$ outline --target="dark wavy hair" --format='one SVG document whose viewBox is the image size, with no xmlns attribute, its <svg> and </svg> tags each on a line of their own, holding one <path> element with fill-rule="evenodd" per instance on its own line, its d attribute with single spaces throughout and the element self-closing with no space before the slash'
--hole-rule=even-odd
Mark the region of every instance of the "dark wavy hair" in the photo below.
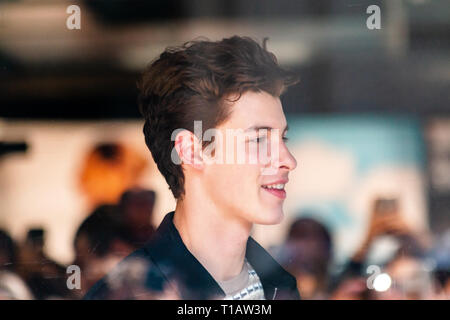
<svg viewBox="0 0 450 320">
<path fill-rule="evenodd" d="M 200 39 L 188 42 L 181 46 L 168 48 L 146 68 L 138 85 L 140 92 L 138 100 L 139 109 L 145 120 L 143 131 L 146 143 L 158 168 L 166 180 L 175 198 L 180 199 L 184 194 L 184 176 L 181 166 L 171 161 L 171 154 L 175 144 L 170 137 L 176 129 L 183 128 L 193 132 L 194 120 L 202 121 L 202 135 L 208 128 L 214 128 L 226 120 L 230 114 L 230 103 L 238 100 L 241 95 L 248 91 L 260 92 L 264 91 L 278 98 L 290 85 L 295 84 L 298 80 L 297 76 L 291 72 L 283 69 L 278 65 L 275 55 L 266 50 L 266 39 L 264 39 L 262 46 L 252 39 L 247 37 L 234 36 L 216 42 Z M 230 100 L 230 96 L 238 95 L 237 100 Z M 204 148 L 210 142 L 202 144 Z"/>
</svg>

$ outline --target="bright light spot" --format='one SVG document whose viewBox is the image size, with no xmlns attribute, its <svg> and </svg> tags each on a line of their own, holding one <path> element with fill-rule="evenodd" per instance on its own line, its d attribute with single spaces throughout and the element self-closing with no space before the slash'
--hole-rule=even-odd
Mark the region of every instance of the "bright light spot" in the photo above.
<svg viewBox="0 0 450 320">
<path fill-rule="evenodd" d="M 391 277 L 386 273 L 382 273 L 375 277 L 373 284 L 373 287 L 376 291 L 381 292 L 387 291 L 390 287 L 392 283 Z"/>
</svg>

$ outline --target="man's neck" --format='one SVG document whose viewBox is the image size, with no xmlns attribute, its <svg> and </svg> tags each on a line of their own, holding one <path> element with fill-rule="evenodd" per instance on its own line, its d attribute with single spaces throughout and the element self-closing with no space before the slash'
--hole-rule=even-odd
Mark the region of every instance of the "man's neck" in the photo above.
<svg viewBox="0 0 450 320">
<path fill-rule="evenodd" d="M 222 281 L 230 279 L 239 274 L 243 267 L 246 251 L 247 241 L 251 232 L 252 224 L 237 218 L 227 212 L 219 209 L 214 203 L 199 199 L 190 199 L 186 197 L 178 201 L 176 208 L 173 222 L 187 248 L 194 256 L 208 271 L 216 281 Z"/>
</svg>

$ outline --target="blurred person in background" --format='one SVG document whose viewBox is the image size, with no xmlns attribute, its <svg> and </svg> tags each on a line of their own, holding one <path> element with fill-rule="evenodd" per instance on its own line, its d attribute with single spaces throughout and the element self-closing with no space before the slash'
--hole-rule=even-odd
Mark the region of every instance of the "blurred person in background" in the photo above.
<svg viewBox="0 0 450 320">
<path fill-rule="evenodd" d="M 122 195 L 118 206 L 119 208 L 122 221 L 122 225 L 124 229 L 124 235 L 128 240 L 129 243 L 136 249 L 141 247 L 150 240 L 155 231 L 155 229 L 152 224 L 153 211 L 156 198 L 155 191 L 138 188 L 134 188 L 126 191 Z"/>
<path fill-rule="evenodd" d="M 17 254 L 17 247 L 13 240 L 6 231 L 0 230 L 0 266 L 1 270 L 5 270 L 14 271 L 17 266 L 16 264 Z"/>
<path fill-rule="evenodd" d="M 388 235 L 392 236 L 397 240 L 399 248 L 394 256 L 390 258 L 386 265 L 386 269 L 393 273 L 393 278 L 401 274 L 403 269 L 406 270 L 411 267 L 419 264 L 418 259 L 425 253 L 425 244 L 410 229 L 403 219 L 400 212 L 397 199 L 379 198 L 373 202 L 368 231 L 362 243 L 359 248 L 347 264 L 342 272 L 334 279 L 331 289 L 332 290 L 331 299 L 367 299 L 388 298 L 388 294 L 379 294 L 374 291 L 369 289 L 367 284 L 366 261 L 370 250 L 375 241 L 382 236 Z M 402 295 L 406 298 L 414 298 L 413 295 L 408 296 Z"/>
<path fill-rule="evenodd" d="M 373 291 L 373 298 L 385 300 L 387 299 L 404 300 L 421 300 L 434 299 L 434 295 L 435 291 L 433 287 L 432 275 L 429 268 L 426 264 L 426 251 L 417 242 L 411 239 L 403 239 L 401 246 L 383 268 L 383 270 L 391 279 L 392 284 L 387 290 Z"/>
<path fill-rule="evenodd" d="M 436 299 L 450 299 L 450 228 L 438 238 L 436 240 L 432 248 L 429 253 L 428 258 L 430 263 L 434 282 L 435 294 Z"/>
<path fill-rule="evenodd" d="M 34 299 L 34 298 L 31 292 L 24 281 L 16 274 L 8 271 L 4 271 L 0 270 L 0 300 L 30 300 Z"/>
<path fill-rule="evenodd" d="M 75 259 L 73 264 L 81 268 L 81 290 L 73 290 L 77 297 L 82 297 L 89 288 L 106 274 L 122 259 L 134 250 L 133 244 L 129 243 L 125 233 L 120 213 L 119 207 L 112 205 L 102 205 L 97 208 L 82 222 L 77 231 L 74 239 Z"/>
<path fill-rule="evenodd" d="M 299 218 L 293 222 L 289 229 L 287 237 L 281 249 L 281 254 L 280 259 L 284 267 L 292 274 L 296 277 L 300 293 L 303 299 L 324 299 L 327 297 L 328 281 L 328 270 L 333 256 L 332 239 L 330 233 L 324 225 L 314 219 L 313 218 Z"/>
<path fill-rule="evenodd" d="M 66 268 L 54 261 L 46 255 L 44 251 L 45 241 L 45 231 L 41 228 L 37 228 L 28 230 L 25 242 L 20 246 L 19 255 L 18 272 L 25 280 L 36 299 L 44 299 L 63 298 L 67 296 L 66 277 Z"/>
<path fill-rule="evenodd" d="M 17 247 L 12 238 L 4 231 L 0 229 L 0 300 L 8 300 L 12 299 L 25 300 L 29 300 L 34 298 L 30 290 L 26 284 L 22 279 L 15 271 L 17 267 Z"/>
</svg>

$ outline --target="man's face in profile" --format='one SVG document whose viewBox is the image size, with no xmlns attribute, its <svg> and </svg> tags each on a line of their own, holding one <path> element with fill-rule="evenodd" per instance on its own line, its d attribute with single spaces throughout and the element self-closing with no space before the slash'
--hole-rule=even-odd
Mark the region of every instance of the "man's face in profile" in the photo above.
<svg viewBox="0 0 450 320">
<path fill-rule="evenodd" d="M 210 198 L 215 204 L 231 214 L 250 223 L 263 224 L 275 224 L 281 222 L 283 215 L 282 207 L 286 194 L 284 187 L 288 180 L 288 173 L 296 167 L 296 161 L 288 150 L 284 140 L 286 133 L 287 124 L 280 99 L 265 92 L 245 92 L 231 107 L 231 114 L 227 121 L 216 128 L 224 139 L 215 141 L 215 155 L 218 156 L 222 152 L 223 163 L 212 162 L 205 165 L 204 176 Z M 229 135 L 230 132 L 237 135 Z"/>
</svg>

